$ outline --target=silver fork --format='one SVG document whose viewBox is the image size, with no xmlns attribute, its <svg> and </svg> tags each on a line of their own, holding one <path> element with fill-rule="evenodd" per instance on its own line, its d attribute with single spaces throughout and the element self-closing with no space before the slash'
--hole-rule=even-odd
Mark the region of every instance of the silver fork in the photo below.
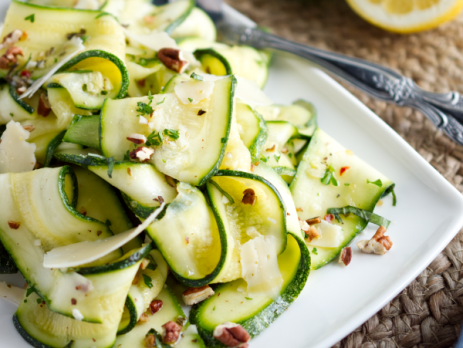
<svg viewBox="0 0 463 348">
<path fill-rule="evenodd" d="M 220 41 L 233 45 L 246 45 L 261 49 L 271 49 L 288 52 L 304 58 L 318 65 L 333 75 L 341 78 L 371 96 L 401 106 L 409 106 L 422 112 L 437 128 L 442 130 L 448 137 L 463 145 L 463 100 L 459 92 L 434 93 L 423 90 L 412 80 L 386 67 L 364 60 L 299 44 L 265 32 L 257 28 L 238 25 L 227 22 L 223 15 L 221 0 L 197 0 L 197 4 L 207 12 L 217 25 Z"/>
</svg>

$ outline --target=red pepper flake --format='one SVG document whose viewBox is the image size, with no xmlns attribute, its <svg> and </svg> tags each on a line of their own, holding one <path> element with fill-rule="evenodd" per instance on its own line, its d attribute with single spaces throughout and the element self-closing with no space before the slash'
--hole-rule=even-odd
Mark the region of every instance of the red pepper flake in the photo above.
<svg viewBox="0 0 463 348">
<path fill-rule="evenodd" d="M 20 222 L 10 221 L 9 219 L 8 224 L 11 229 L 17 230 L 20 226 L 21 224 Z"/>
<path fill-rule="evenodd" d="M 28 70 L 23 70 L 20 75 L 20 76 L 28 78 L 32 77 L 31 76 L 31 72 Z"/>
<path fill-rule="evenodd" d="M 290 216 L 290 213 L 288 212 L 285 214 L 288 216 Z"/>
<path fill-rule="evenodd" d="M 146 80 L 144 79 L 137 81 L 137 84 L 141 87 L 145 87 Z"/>
<path fill-rule="evenodd" d="M 96 342 L 96 339 L 92 338 L 93 342 Z"/>
<path fill-rule="evenodd" d="M 332 214 L 328 214 L 324 216 L 324 220 L 330 223 L 335 219 L 335 216 Z"/>
<path fill-rule="evenodd" d="M 340 170 L 340 176 L 342 176 L 346 170 L 350 169 L 350 167 L 348 166 L 344 166 L 346 167 L 342 167 Z"/>
<path fill-rule="evenodd" d="M 74 305 L 78 304 L 77 303 L 77 300 L 73 298 L 71 300 L 71 304 Z"/>
</svg>

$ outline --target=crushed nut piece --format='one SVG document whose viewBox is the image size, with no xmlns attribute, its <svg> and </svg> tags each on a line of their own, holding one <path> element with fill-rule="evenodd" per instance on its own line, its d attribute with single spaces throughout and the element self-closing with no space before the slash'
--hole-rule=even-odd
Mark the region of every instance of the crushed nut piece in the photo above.
<svg viewBox="0 0 463 348">
<path fill-rule="evenodd" d="M 129 155 L 131 159 L 138 159 L 143 162 L 149 160 L 152 154 L 154 154 L 154 150 L 152 148 L 146 147 L 138 147 L 138 148 L 130 152 Z"/>
<path fill-rule="evenodd" d="M 335 219 L 335 216 L 332 214 L 328 214 L 324 216 L 324 220 L 330 223 Z"/>
<path fill-rule="evenodd" d="M 162 308 L 163 304 L 162 300 L 153 300 L 150 304 L 149 308 L 152 315 L 156 313 Z"/>
<path fill-rule="evenodd" d="M 16 29 L 5 36 L 1 44 L 0 45 L 0 49 L 8 48 L 12 47 L 15 43 L 19 41 L 25 33 L 18 29 Z M 26 37 L 27 39 L 27 35 L 26 33 Z"/>
<path fill-rule="evenodd" d="M 17 56 L 19 55 L 23 56 L 24 54 L 23 50 L 19 47 L 10 47 L 3 56 L 0 57 L 0 69 L 7 69 L 13 64 L 17 63 Z"/>
<path fill-rule="evenodd" d="M 289 150 L 285 147 L 281 149 L 281 153 L 285 154 L 289 152 Z"/>
<path fill-rule="evenodd" d="M 178 73 L 181 73 L 188 64 L 188 62 L 180 59 L 180 50 L 171 48 L 164 48 L 158 51 L 158 57 L 161 62 L 168 68 Z"/>
<path fill-rule="evenodd" d="M 74 39 L 72 38 L 77 37 L 81 38 L 86 35 L 86 30 L 82 28 L 80 31 L 81 32 L 76 32 L 67 34 L 66 37 L 69 40 Z"/>
<path fill-rule="evenodd" d="M 141 270 L 145 270 L 148 266 L 150 264 L 150 260 L 146 258 L 143 258 L 142 262 L 140 264 L 140 268 Z"/>
<path fill-rule="evenodd" d="M 23 94 L 27 90 L 26 86 L 22 86 L 16 89 L 16 93 L 19 95 Z"/>
<path fill-rule="evenodd" d="M 312 225 L 318 224 L 321 223 L 321 219 L 320 217 L 316 217 L 314 218 L 313 218 L 306 220 L 307 224 Z"/>
<path fill-rule="evenodd" d="M 144 135 L 136 133 L 132 133 L 134 134 L 130 134 L 126 139 L 131 142 L 138 145 L 146 143 L 147 139 Z"/>
<path fill-rule="evenodd" d="M 247 332 L 241 325 L 229 322 L 219 325 L 214 329 L 213 336 L 219 341 L 228 347 L 244 347 L 243 343 L 245 343 L 249 341 L 251 337 Z"/>
<path fill-rule="evenodd" d="M 351 247 L 346 247 L 342 249 L 339 259 L 339 263 L 345 265 L 343 266 L 348 266 L 350 263 L 352 259 L 352 255 L 353 256 Z"/>
<path fill-rule="evenodd" d="M 48 98 L 46 94 L 44 93 L 42 93 L 39 98 L 38 111 L 37 109 L 38 114 L 44 117 L 46 117 L 50 114 L 51 110 L 51 106 Z"/>
<path fill-rule="evenodd" d="M 139 283 L 140 279 L 140 275 L 137 273 L 134 278 L 132 282 L 133 285 L 137 285 Z"/>
<path fill-rule="evenodd" d="M 23 126 L 23 130 L 24 129 L 29 132 L 31 132 L 35 130 L 35 126 L 31 125 L 25 125 L 27 126 Z"/>
<path fill-rule="evenodd" d="M 143 313 L 140 318 L 139 321 L 139 322 L 144 323 L 149 321 L 149 317 L 144 313 Z"/>
<path fill-rule="evenodd" d="M 299 219 L 299 224 L 302 231 L 307 232 L 310 228 L 310 227 L 307 223 L 306 221 Z"/>
<path fill-rule="evenodd" d="M 321 236 L 316 227 L 312 226 L 310 226 L 308 230 L 305 233 L 306 240 L 307 238 L 309 243 L 310 242 L 314 239 L 319 239 Z"/>
<path fill-rule="evenodd" d="M 389 250 L 390 250 L 393 244 L 389 236 L 384 236 L 384 234 L 387 230 L 384 226 L 380 226 L 374 236 L 369 240 L 362 240 L 357 243 L 358 248 L 365 253 L 373 253 L 379 255 L 383 255 Z"/>
<path fill-rule="evenodd" d="M 79 213 L 80 213 L 85 216 L 87 215 L 87 212 L 84 206 L 83 206 L 79 209 Z"/>
<path fill-rule="evenodd" d="M 215 294 L 214 293 L 213 289 L 208 285 L 206 285 L 201 287 L 196 288 L 192 287 L 183 292 L 182 297 L 186 305 L 192 305 L 196 304 L 205 300 L 211 296 Z"/>
<path fill-rule="evenodd" d="M 266 151 L 269 152 L 274 152 L 276 148 L 276 147 L 275 143 L 271 148 L 267 148 Z"/>
<path fill-rule="evenodd" d="M 156 345 L 155 338 L 153 334 L 147 334 L 144 340 L 145 346 L 147 348 L 154 348 Z"/>
<path fill-rule="evenodd" d="M 242 203 L 245 204 L 249 204 L 253 207 L 257 199 L 257 197 L 254 190 L 250 188 L 248 189 L 247 189 L 243 192 L 243 196 Z"/>
<path fill-rule="evenodd" d="M 131 175 L 132 177 L 131 168 L 127 168 L 127 173 L 130 177 Z"/>
<path fill-rule="evenodd" d="M 161 327 L 165 330 L 162 336 L 163 340 L 164 343 L 168 344 L 172 344 L 176 343 L 179 337 L 182 328 L 183 327 L 173 321 L 170 321 L 165 324 Z"/>
<path fill-rule="evenodd" d="M 21 222 L 10 221 L 9 219 L 8 224 L 11 229 L 17 230 L 20 227 L 21 223 Z"/>
<path fill-rule="evenodd" d="M 199 116 L 201 116 L 207 112 L 205 111 L 201 109 L 200 109 L 197 114 Z"/>
</svg>

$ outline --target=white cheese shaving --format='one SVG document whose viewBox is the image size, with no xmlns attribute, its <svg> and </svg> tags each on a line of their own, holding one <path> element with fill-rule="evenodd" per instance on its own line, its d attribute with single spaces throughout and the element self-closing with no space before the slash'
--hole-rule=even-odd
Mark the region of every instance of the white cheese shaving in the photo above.
<svg viewBox="0 0 463 348">
<path fill-rule="evenodd" d="M 257 231 L 256 227 L 252 226 L 251 226 L 246 229 L 246 233 L 249 237 L 254 238 L 259 237 L 261 234 Z"/>
<path fill-rule="evenodd" d="M 76 9 L 94 10 L 98 10 L 100 6 L 98 0 L 79 0 L 75 6 L 73 7 Z"/>
<path fill-rule="evenodd" d="M 339 247 L 341 244 L 343 239 L 342 236 L 342 229 L 340 226 L 326 222 L 325 220 L 322 220 L 321 223 L 312 226 L 312 228 L 316 228 L 317 232 L 319 233 L 320 237 L 316 239 L 314 239 L 308 244 L 312 246 L 325 247 L 332 248 Z"/>
<path fill-rule="evenodd" d="M 24 297 L 26 290 L 21 288 L 10 285 L 4 282 L 0 282 L 0 298 L 3 298 L 9 301 L 14 304 L 19 305 L 22 301 Z"/>
<path fill-rule="evenodd" d="M 229 199 L 225 196 L 223 194 L 222 199 L 222 203 L 227 204 L 231 203 L 230 202 Z"/>
<path fill-rule="evenodd" d="M 91 242 L 87 241 L 56 248 L 45 254 L 43 265 L 46 268 L 53 268 L 74 267 L 95 261 L 105 256 L 121 247 L 133 239 L 145 230 L 157 217 L 161 213 L 165 206 L 163 202 L 160 207 L 153 212 L 146 220 L 135 228 L 119 234 L 103 239 Z"/>
<path fill-rule="evenodd" d="M 8 48 L 13 47 L 16 42 L 18 42 L 21 37 L 22 37 L 23 33 L 21 30 L 17 29 L 12 32 L 11 33 L 11 37 L 5 37 L 4 42 L 0 44 L 0 49 Z M 9 33 L 7 36 L 10 35 Z"/>
<path fill-rule="evenodd" d="M 143 116 L 139 116 L 139 123 L 142 124 L 148 125 L 148 120 Z"/>
<path fill-rule="evenodd" d="M 44 75 L 38 79 L 29 87 L 25 93 L 21 94 L 20 99 L 27 98 L 25 97 L 30 97 L 41 88 L 42 85 L 50 78 L 64 65 L 76 55 L 81 52 L 85 50 L 82 39 L 78 37 L 74 37 L 68 42 L 77 48 L 73 52 L 66 56 L 60 61 L 56 64 Z"/>
<path fill-rule="evenodd" d="M 72 312 L 73 317 L 78 321 L 82 321 L 84 318 L 84 317 L 78 309 L 73 309 Z"/>
<path fill-rule="evenodd" d="M 364 253 L 371 254 L 384 255 L 387 251 L 387 250 L 384 246 L 384 245 L 378 242 L 373 239 L 369 240 L 362 240 L 357 243 L 357 247 Z"/>
<path fill-rule="evenodd" d="M 242 272 L 242 277 L 247 283 L 247 290 L 248 294 L 265 294 L 270 297 L 275 298 L 279 296 L 283 282 L 278 263 L 276 247 L 276 238 L 272 236 L 262 236 L 262 235 L 248 241 L 242 245 L 240 254 L 241 258 Z"/>
<path fill-rule="evenodd" d="M 41 241 L 39 239 L 35 239 L 37 240 L 34 240 L 34 245 L 37 246 L 41 246 Z"/>
<path fill-rule="evenodd" d="M 191 104 L 197 104 L 201 101 L 210 97 L 213 91 L 214 87 L 214 82 L 210 81 L 199 81 L 192 79 L 191 80 L 182 82 L 174 87 L 175 93 L 178 98 L 182 103 L 186 105 Z"/>
<path fill-rule="evenodd" d="M 0 150 L 0 173 L 19 173 L 33 170 L 36 163 L 35 152 L 36 148 L 36 144 L 31 144 L 26 141 L 29 137 L 30 133 L 24 129 L 20 123 L 12 121 L 10 121 L 7 125 L 5 130 L 1 137 Z"/>
<path fill-rule="evenodd" d="M 155 151 L 151 148 L 147 147 L 143 147 L 142 150 L 136 152 L 136 157 L 142 161 L 149 160 L 152 155 L 153 155 Z"/>
</svg>

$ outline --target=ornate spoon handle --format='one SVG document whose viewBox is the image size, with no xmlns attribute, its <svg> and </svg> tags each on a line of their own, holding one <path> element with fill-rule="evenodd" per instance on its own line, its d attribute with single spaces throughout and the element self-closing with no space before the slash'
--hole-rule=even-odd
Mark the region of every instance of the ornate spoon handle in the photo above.
<svg viewBox="0 0 463 348">
<path fill-rule="evenodd" d="M 274 49 L 288 52 L 310 60 L 335 75 L 347 81 L 370 96 L 401 106 L 408 106 L 419 110 L 432 121 L 435 126 L 443 130 L 447 135 L 458 143 L 463 144 L 463 102 L 459 93 L 451 92 L 439 94 L 426 91 L 420 88 L 410 79 L 386 67 L 360 59 L 322 50 L 312 47 L 296 43 L 262 31 L 258 29 L 222 23 L 218 26 L 222 41 L 235 44 L 243 44 L 262 49 Z"/>
</svg>

